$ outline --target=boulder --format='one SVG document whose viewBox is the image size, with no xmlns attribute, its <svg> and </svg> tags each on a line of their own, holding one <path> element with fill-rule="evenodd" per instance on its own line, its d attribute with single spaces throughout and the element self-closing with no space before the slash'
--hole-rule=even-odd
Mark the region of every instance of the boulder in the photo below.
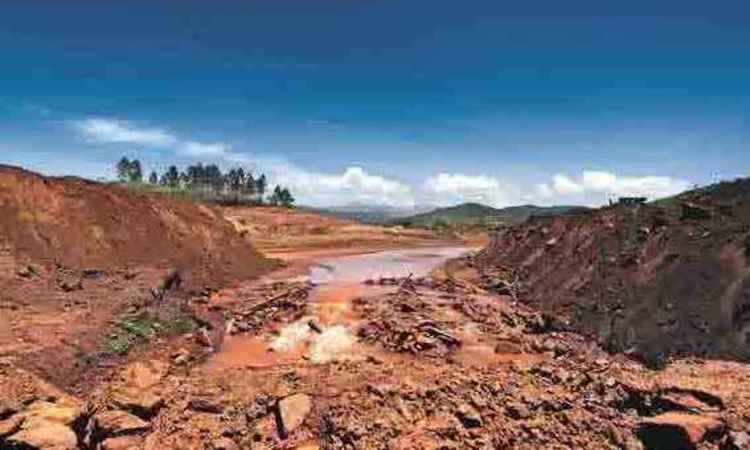
<svg viewBox="0 0 750 450">
<path fill-rule="evenodd" d="M 21 431 L 9 437 L 8 440 L 11 444 L 15 444 L 21 446 L 28 446 L 32 448 L 62 450 L 74 450 L 78 449 L 78 442 L 77 437 L 71 428 L 60 423 L 40 420 L 24 421 Z"/>
<path fill-rule="evenodd" d="M 479 412 L 474 408 L 470 405 L 465 403 L 458 406 L 456 413 L 456 415 L 464 426 L 466 428 L 474 428 L 483 426 L 482 418 Z"/>
<path fill-rule="evenodd" d="M 142 390 L 132 387 L 121 387 L 113 391 L 110 398 L 112 405 L 117 408 L 126 410 L 143 419 L 149 419 L 160 409 L 164 402 L 163 398 L 159 394 L 155 393 L 150 390 Z"/>
<path fill-rule="evenodd" d="M 38 401 L 33 403 L 22 413 L 26 420 L 26 423 L 39 422 L 50 422 L 59 424 L 70 427 L 81 415 L 81 410 L 78 406 L 61 404 L 44 401 Z"/>
<path fill-rule="evenodd" d="M 531 414 L 528 407 L 525 404 L 518 402 L 514 403 L 509 403 L 506 407 L 506 411 L 508 416 L 514 419 L 520 420 L 530 418 Z"/>
<path fill-rule="evenodd" d="M 637 434 L 647 449 L 674 450 L 694 449 L 701 442 L 710 437 L 718 435 L 724 430 L 724 424 L 719 418 L 709 415 L 700 415 L 678 412 L 670 412 L 642 420 L 638 426 Z"/>
<path fill-rule="evenodd" d="M 20 415 L 16 415 L 4 420 L 0 421 L 0 439 L 13 434 L 20 430 L 25 418 Z"/>
<path fill-rule="evenodd" d="M 703 412 L 719 412 L 722 408 L 723 402 L 718 398 L 710 404 L 700 399 L 696 394 L 686 391 L 674 390 L 662 393 L 657 400 L 665 409 L 686 411 L 698 413 Z M 700 393 L 706 398 L 712 398 L 710 394 Z"/>
<path fill-rule="evenodd" d="M 81 409 L 74 404 L 56 403 L 45 401 L 36 401 L 16 416 L 22 419 L 20 423 L 16 422 L 15 430 L 7 439 L 12 443 L 39 448 L 61 450 L 78 449 L 78 439 L 72 428 L 74 424 L 81 416 Z"/>
<path fill-rule="evenodd" d="M 308 395 L 299 393 L 284 398 L 278 401 L 276 413 L 277 423 L 279 434 L 282 438 L 286 438 L 288 435 L 302 424 L 312 408 L 312 398 Z"/>
<path fill-rule="evenodd" d="M 159 361 L 148 361 L 146 362 L 137 362 L 130 365 L 123 371 L 121 377 L 122 383 L 114 388 L 110 394 L 111 403 L 115 408 L 125 410 L 143 419 L 148 419 L 154 415 L 163 404 L 163 399 L 158 390 L 158 385 L 168 372 L 168 365 Z"/>
<path fill-rule="evenodd" d="M 127 412 L 118 410 L 109 410 L 96 414 L 95 418 L 98 430 L 105 436 L 117 436 L 140 433 L 149 429 L 151 424 Z"/>
<path fill-rule="evenodd" d="M 519 354 L 523 352 L 522 344 L 508 340 L 501 340 L 496 343 L 495 348 L 495 353 L 500 354 Z"/>
<path fill-rule="evenodd" d="M 122 378 L 125 384 L 142 389 L 146 389 L 156 386 L 166 375 L 168 371 L 168 366 L 162 362 L 153 360 L 145 362 L 136 362 L 126 367 L 122 374 Z"/>
<path fill-rule="evenodd" d="M 115 437 L 109 438 L 105 440 L 101 443 L 100 450 L 139 450 L 143 448 L 142 441 L 141 437 L 135 436 L 121 436 L 119 437 Z"/>
<path fill-rule="evenodd" d="M 198 412 L 202 412 L 214 414 L 221 414 L 224 410 L 223 406 L 220 404 L 204 398 L 192 398 L 188 403 L 189 408 L 193 410 Z"/>
</svg>

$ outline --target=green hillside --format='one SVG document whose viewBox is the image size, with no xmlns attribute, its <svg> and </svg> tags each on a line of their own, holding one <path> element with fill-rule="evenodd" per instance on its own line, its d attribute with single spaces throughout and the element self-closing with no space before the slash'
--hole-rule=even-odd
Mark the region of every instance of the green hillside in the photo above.
<svg viewBox="0 0 750 450">
<path fill-rule="evenodd" d="M 465 203 L 459 205 L 436 209 L 429 212 L 393 220 L 392 223 L 397 225 L 433 228 L 462 226 L 463 227 L 491 227 L 521 223 L 533 216 L 549 216 L 587 212 L 589 208 L 578 206 L 561 206 L 543 207 L 532 205 L 523 205 L 498 209 L 489 206 L 476 203 Z"/>
</svg>

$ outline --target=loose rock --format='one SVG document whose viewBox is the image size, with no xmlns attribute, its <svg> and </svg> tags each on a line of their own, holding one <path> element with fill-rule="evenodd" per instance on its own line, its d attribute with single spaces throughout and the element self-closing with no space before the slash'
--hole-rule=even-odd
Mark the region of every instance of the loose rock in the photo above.
<svg viewBox="0 0 750 450">
<path fill-rule="evenodd" d="M 673 450 L 684 449 L 691 449 L 711 435 L 719 434 L 724 428 L 723 422 L 717 418 L 712 416 L 673 412 L 669 412 L 658 416 L 644 419 L 639 425 L 637 433 L 647 449 Z"/>
<path fill-rule="evenodd" d="M 277 422 L 279 435 L 285 439 L 288 435 L 302 424 L 312 408 L 312 399 L 309 395 L 301 394 L 295 394 L 280 400 L 277 407 Z"/>
</svg>

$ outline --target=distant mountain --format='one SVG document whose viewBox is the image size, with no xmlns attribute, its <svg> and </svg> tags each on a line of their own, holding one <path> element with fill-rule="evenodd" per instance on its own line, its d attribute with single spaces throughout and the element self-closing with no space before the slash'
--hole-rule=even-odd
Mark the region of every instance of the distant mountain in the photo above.
<svg viewBox="0 0 750 450">
<path fill-rule="evenodd" d="M 461 225 L 466 226 L 486 226 L 507 225 L 521 223 L 534 216 L 551 216 L 587 212 L 589 208 L 578 206 L 559 206 L 543 207 L 532 205 L 523 205 L 497 209 L 486 205 L 475 203 L 466 203 L 443 208 L 438 208 L 428 212 L 395 219 L 391 223 L 408 226 L 421 226 L 428 227 Z"/>
<path fill-rule="evenodd" d="M 428 211 L 430 208 L 404 208 L 355 204 L 348 205 L 322 208 L 303 207 L 303 209 L 309 210 L 320 214 L 372 224 L 384 224 L 389 223 L 396 219 L 401 218 Z"/>
</svg>

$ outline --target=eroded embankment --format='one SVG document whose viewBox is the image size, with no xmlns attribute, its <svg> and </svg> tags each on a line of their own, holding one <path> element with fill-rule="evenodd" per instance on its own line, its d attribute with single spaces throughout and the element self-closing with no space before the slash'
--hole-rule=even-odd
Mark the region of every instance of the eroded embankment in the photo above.
<svg viewBox="0 0 750 450">
<path fill-rule="evenodd" d="M 111 270 L 131 266 L 159 266 L 171 268 L 180 267 L 191 272 L 190 280 L 219 282 L 228 279 L 248 278 L 263 273 L 270 264 L 236 233 L 232 225 L 224 219 L 219 209 L 170 196 L 144 193 L 131 189 L 74 178 L 51 178 L 4 165 L 0 170 L 0 242 L 4 256 L 3 275 L 10 275 L 11 263 L 24 264 L 28 262 L 77 269 Z"/>
<path fill-rule="evenodd" d="M 608 207 L 585 215 L 539 219 L 499 232 L 491 244 L 474 262 L 484 274 L 486 284 L 504 292 L 514 292 L 524 301 L 560 318 L 568 318 L 574 329 L 594 335 L 609 349 L 639 354 L 656 365 L 668 354 L 710 355 L 746 359 L 750 356 L 750 180 L 740 180 L 684 194 L 661 204 L 632 207 Z"/>
<path fill-rule="evenodd" d="M 117 319 L 122 313 L 139 310 L 147 304 L 163 303 L 163 287 L 181 291 L 180 298 L 258 276 L 276 265 L 258 253 L 223 217 L 219 209 L 170 196 L 142 193 L 131 189 L 73 178 L 50 178 L 16 168 L 2 166 L 0 170 L 0 358 L 41 374 L 47 379 L 65 388 L 85 387 L 92 368 L 98 368 L 101 353 L 123 354 L 133 343 L 109 334 L 121 331 L 118 327 L 131 327 L 139 338 L 157 327 L 173 327 L 181 319 L 149 320 L 146 326 L 133 327 L 131 322 Z M 180 315 L 176 304 L 164 314 Z"/>
</svg>

